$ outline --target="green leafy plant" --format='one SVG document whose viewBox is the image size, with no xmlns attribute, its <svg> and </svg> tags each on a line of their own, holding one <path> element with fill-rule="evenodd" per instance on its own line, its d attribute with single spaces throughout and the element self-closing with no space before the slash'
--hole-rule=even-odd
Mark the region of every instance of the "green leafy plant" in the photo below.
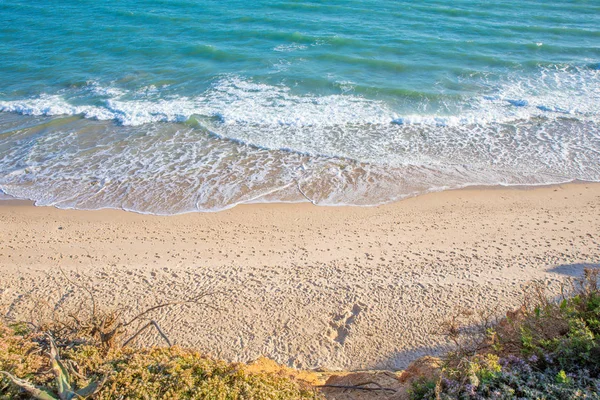
<svg viewBox="0 0 600 400">
<path fill-rule="evenodd" d="M 562 384 L 566 384 L 570 382 L 570 380 L 565 371 L 563 370 L 561 370 L 556 376 L 556 382 Z"/>
<path fill-rule="evenodd" d="M 599 399 L 600 383 L 600 269 L 585 269 L 583 278 L 572 281 L 563 288 L 562 297 L 558 299 L 546 294 L 544 282 L 533 283 L 525 289 L 523 305 L 517 310 L 507 313 L 506 317 L 493 327 L 488 327 L 486 331 L 469 329 L 460 326 L 456 318 L 446 324 L 450 337 L 455 339 L 456 349 L 445 357 L 439 389 L 434 393 L 424 384 L 415 385 L 411 393 L 412 399 L 459 399 L 566 398 Z"/>
<path fill-rule="evenodd" d="M 146 348 L 120 347 L 107 350 L 98 342 L 93 343 L 69 342 L 68 347 L 60 346 L 60 337 L 50 343 L 47 337 L 33 332 L 22 336 L 0 322 L 0 368 L 6 371 L 0 375 L 0 399 L 9 400 L 34 398 L 44 400 L 93 398 L 99 400 L 106 400 L 118 398 L 137 399 L 169 399 L 270 400 L 319 400 L 323 398 L 315 388 L 291 375 L 281 372 L 266 372 L 254 371 L 243 364 L 228 363 L 208 357 L 196 351 L 175 346 L 163 348 L 158 347 Z M 43 348 L 50 348 L 49 352 L 42 352 Z"/>
<path fill-rule="evenodd" d="M 59 357 L 59 353 L 52 337 L 48 335 L 50 349 L 48 354 L 55 379 L 57 390 L 56 394 L 50 389 L 36 385 L 26 380 L 18 378 L 6 371 L 0 371 L 0 373 L 11 379 L 12 383 L 24 390 L 36 399 L 43 400 L 61 400 L 84 399 L 95 394 L 99 389 L 101 385 L 102 381 L 95 381 L 83 388 L 77 389 L 74 387 L 71 375 L 66 367 Z"/>
</svg>

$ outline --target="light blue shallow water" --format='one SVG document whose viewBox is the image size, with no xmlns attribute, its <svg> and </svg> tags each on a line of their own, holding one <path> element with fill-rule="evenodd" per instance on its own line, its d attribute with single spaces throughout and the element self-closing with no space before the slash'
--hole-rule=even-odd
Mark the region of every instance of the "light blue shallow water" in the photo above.
<svg viewBox="0 0 600 400">
<path fill-rule="evenodd" d="M 0 191 L 11 196 L 36 200 L 38 204 L 87 209 L 110 207 L 160 214 L 218 210 L 249 201 L 309 201 L 325 205 L 374 205 L 429 191 L 472 185 L 544 184 L 574 180 L 600 180 L 600 1 L 503 0 L 494 2 L 434 0 L 417 2 L 382 0 L 342 1 L 227 1 L 157 0 L 8 2 L 0 0 Z"/>
</svg>

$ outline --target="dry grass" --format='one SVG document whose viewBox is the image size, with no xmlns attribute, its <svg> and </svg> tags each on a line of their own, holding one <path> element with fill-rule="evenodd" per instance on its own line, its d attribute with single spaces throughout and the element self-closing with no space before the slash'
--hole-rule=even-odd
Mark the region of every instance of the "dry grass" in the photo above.
<svg viewBox="0 0 600 400">
<path fill-rule="evenodd" d="M 220 293 L 208 287 L 197 289 L 186 298 L 167 301 L 144 307 L 134 307 L 130 305 L 116 306 L 103 304 L 97 299 L 102 297 L 92 282 L 83 275 L 76 279 L 69 276 L 61 270 L 59 276 L 55 276 L 56 286 L 54 300 L 30 297 L 20 300 L 20 315 L 29 315 L 28 320 L 18 322 L 24 323 L 33 331 L 44 332 L 55 338 L 59 344 L 65 346 L 84 343 L 97 345 L 106 351 L 130 345 L 143 333 L 149 329 L 154 328 L 168 347 L 173 344 L 154 316 L 162 310 L 185 306 L 191 306 L 201 309 L 217 310 L 210 298 Z"/>
</svg>

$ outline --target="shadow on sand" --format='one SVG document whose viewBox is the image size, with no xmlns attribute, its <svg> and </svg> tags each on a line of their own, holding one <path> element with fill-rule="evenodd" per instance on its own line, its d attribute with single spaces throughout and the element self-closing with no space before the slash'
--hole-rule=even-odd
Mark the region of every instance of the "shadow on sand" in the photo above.
<svg viewBox="0 0 600 400">
<path fill-rule="evenodd" d="M 547 270 L 547 272 L 561 274 L 566 276 L 578 278 L 583 276 L 584 269 L 589 268 L 600 268 L 600 264 L 588 263 L 578 263 L 576 264 L 570 264 L 560 265 L 553 268 Z"/>
<path fill-rule="evenodd" d="M 452 345 L 447 345 L 429 346 L 409 348 L 393 353 L 386 359 L 374 366 L 374 369 L 385 369 L 400 370 L 404 369 L 413 361 L 423 356 L 431 356 L 438 357 L 442 356 L 452 349 Z M 574 264 L 567 264 L 561 265 L 548 269 L 547 272 L 559 274 L 572 278 L 579 278 L 583 277 L 585 268 L 600 269 L 600 263 L 578 263 Z M 498 318 L 505 317 L 501 313 Z"/>
<path fill-rule="evenodd" d="M 448 345 L 426 346 L 410 348 L 392 353 L 388 358 L 370 367 L 369 369 L 380 370 L 390 370 L 397 371 L 406 369 L 410 363 L 421 357 L 426 356 L 440 357 L 444 355 L 453 348 L 449 343 Z"/>
</svg>

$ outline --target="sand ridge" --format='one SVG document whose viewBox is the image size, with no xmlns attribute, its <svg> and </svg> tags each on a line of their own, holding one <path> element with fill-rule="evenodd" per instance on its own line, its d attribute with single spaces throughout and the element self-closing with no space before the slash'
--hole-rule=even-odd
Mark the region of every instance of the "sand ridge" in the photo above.
<svg viewBox="0 0 600 400">
<path fill-rule="evenodd" d="M 317 207 L 310 204 L 243 205 L 220 213 L 200 213 L 166 217 L 142 215 L 114 210 L 86 211 L 63 210 L 0 201 L 0 303 L 5 313 L 14 318 L 27 318 L 29 295 L 63 301 L 74 301 L 78 294 L 65 288 L 59 268 L 72 278 L 91 281 L 106 304 L 151 305 L 163 300 L 179 298 L 207 287 L 218 289 L 212 300 L 219 310 L 185 305 L 160 312 L 156 317 L 172 339 L 181 345 L 196 346 L 213 355 L 235 361 L 249 361 L 263 355 L 280 363 L 298 368 L 361 369 L 385 368 L 400 369 L 419 356 L 444 351 L 443 338 L 434 334 L 442 320 L 458 307 L 511 309 L 520 301 L 521 286 L 532 279 L 543 279 L 553 291 L 565 277 L 580 274 L 585 265 L 600 265 L 600 184 L 581 183 L 531 189 L 469 189 L 430 194 L 379 207 Z M 150 332 L 143 338 L 148 344 L 162 344 L 158 335 Z"/>
</svg>

